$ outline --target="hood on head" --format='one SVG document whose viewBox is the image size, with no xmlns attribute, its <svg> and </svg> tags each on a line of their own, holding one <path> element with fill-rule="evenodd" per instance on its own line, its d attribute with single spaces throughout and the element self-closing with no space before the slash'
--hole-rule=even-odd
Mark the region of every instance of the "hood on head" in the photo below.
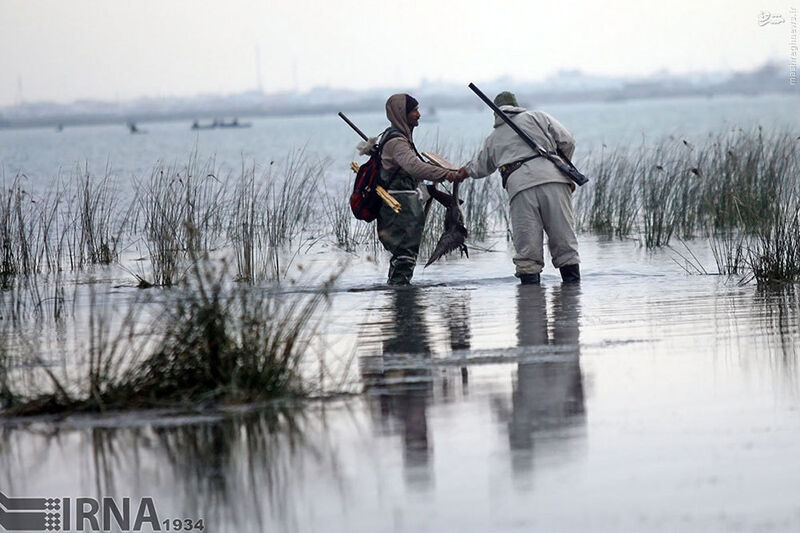
<svg viewBox="0 0 800 533">
<path fill-rule="evenodd" d="M 412 129 L 407 122 L 406 103 L 406 94 L 402 93 L 393 95 L 386 101 L 386 116 L 392 126 L 402 132 L 407 137 L 411 140 L 412 134 Z"/>
</svg>

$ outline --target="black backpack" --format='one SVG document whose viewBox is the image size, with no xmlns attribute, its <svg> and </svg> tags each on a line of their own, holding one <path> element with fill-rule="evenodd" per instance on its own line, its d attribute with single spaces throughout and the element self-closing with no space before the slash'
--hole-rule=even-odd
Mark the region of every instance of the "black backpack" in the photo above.
<svg viewBox="0 0 800 533">
<path fill-rule="evenodd" d="M 398 129 L 390 127 L 381 134 L 380 142 L 371 150 L 369 160 L 358 168 L 350 201 L 350 207 L 356 219 L 371 222 L 377 218 L 382 201 L 377 192 L 377 187 L 383 185 L 381 179 L 381 154 L 384 144 L 389 140 L 403 135 Z"/>
</svg>

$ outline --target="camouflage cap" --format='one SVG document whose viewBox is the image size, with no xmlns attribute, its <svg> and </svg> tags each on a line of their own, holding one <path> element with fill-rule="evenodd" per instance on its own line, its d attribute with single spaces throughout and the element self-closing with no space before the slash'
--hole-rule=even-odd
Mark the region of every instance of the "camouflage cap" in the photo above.
<svg viewBox="0 0 800 533">
<path fill-rule="evenodd" d="M 503 91 L 497 95 L 494 99 L 494 104 L 498 106 L 509 105 L 518 106 L 516 98 L 514 94 L 508 91 Z"/>
</svg>

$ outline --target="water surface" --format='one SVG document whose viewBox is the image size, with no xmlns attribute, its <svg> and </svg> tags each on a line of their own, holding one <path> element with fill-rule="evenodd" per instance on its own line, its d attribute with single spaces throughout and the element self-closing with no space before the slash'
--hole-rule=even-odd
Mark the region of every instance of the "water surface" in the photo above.
<svg viewBox="0 0 800 533">
<path fill-rule="evenodd" d="M 797 354 L 800 302 L 795 286 L 766 291 L 719 276 L 690 276 L 673 260 L 670 249 L 650 254 L 634 242 L 581 238 L 584 279 L 579 286 L 562 286 L 551 265 L 546 268 L 541 287 L 517 285 L 508 253 L 475 253 L 472 259 L 453 259 L 416 273 L 417 288 L 365 290 L 381 283 L 386 265 L 360 265 L 340 279 L 321 338 L 332 371 L 359 395 L 298 406 L 253 407 L 177 415 L 140 413 L 19 422 L 3 427 L 2 464 L 4 494 L 15 496 L 153 497 L 161 515 L 203 517 L 210 531 L 785 531 L 800 525 L 800 494 L 795 473 L 800 467 L 800 425 Z M 692 243 L 701 262 L 711 259 L 700 243 Z"/>
</svg>

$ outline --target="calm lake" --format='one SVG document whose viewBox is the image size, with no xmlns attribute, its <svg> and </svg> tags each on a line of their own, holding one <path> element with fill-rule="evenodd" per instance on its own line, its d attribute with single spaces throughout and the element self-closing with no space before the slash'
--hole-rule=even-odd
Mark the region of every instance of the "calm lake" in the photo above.
<svg viewBox="0 0 800 533">
<path fill-rule="evenodd" d="M 389 531 L 792 531 L 800 528 L 800 291 L 796 284 L 767 290 L 733 277 L 688 274 L 687 258 L 714 271 L 712 251 L 703 239 L 650 252 L 636 239 L 615 240 L 588 234 L 579 235 L 583 279 L 580 286 L 562 286 L 557 272 L 547 263 L 540 286 L 520 286 L 514 278 L 510 247 L 503 232 L 494 232 L 466 259 L 454 255 L 425 269 L 418 265 L 413 288 L 383 288 L 388 261 L 317 247 L 296 261 L 323 272 L 336 257 L 351 261 L 334 288 L 308 363 L 310 376 L 325 361 L 327 388 L 348 393 L 321 401 L 176 413 L 140 412 L 6 420 L 0 426 L 0 491 L 9 498 L 68 498 L 74 524 L 77 498 L 130 500 L 134 518 L 143 498 L 152 498 L 158 516 L 141 530 L 199 530 L 232 532 Z M 46 187 L 59 172 L 68 176 L 79 163 L 102 175 L 108 161 L 119 181 L 149 175 L 157 160 L 184 162 L 195 149 L 201 158 L 215 156 L 218 167 L 235 175 L 243 162 L 263 167 L 295 150 L 328 162 L 327 173 L 344 181 L 357 139 L 337 116 L 253 120 L 252 129 L 191 132 L 188 123 L 141 124 L 146 134 L 130 135 L 123 125 L 51 130 L 0 131 L 0 161 L 6 181 L 23 172 L 33 188 Z M 576 134 L 578 160 L 598 151 L 673 136 L 693 142 L 734 127 L 800 130 L 799 98 L 764 96 L 556 105 L 546 109 Z M 414 134 L 421 150 L 437 146 L 470 154 L 492 126 L 489 111 L 440 110 Z M 102 272 L 99 291 L 113 302 L 130 302 L 138 293 L 125 269 L 110 267 Z M 378 132 L 386 125 L 382 113 L 352 115 L 363 131 Z M 309 281 L 286 290 L 300 293 L 313 288 Z"/>
</svg>

